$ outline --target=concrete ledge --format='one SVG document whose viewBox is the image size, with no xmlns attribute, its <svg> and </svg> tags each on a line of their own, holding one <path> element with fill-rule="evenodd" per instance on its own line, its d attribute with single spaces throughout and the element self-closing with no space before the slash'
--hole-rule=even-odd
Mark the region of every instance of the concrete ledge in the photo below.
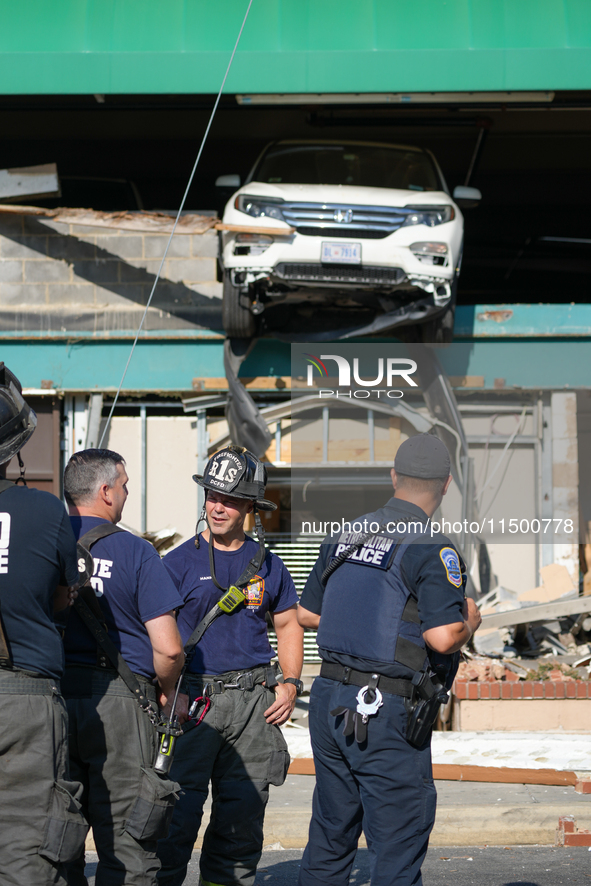
<svg viewBox="0 0 591 886">
<path fill-rule="evenodd" d="M 518 845 L 545 844 L 554 845 L 559 813 L 556 806 L 540 806 L 532 808 L 525 806 L 443 806 L 438 807 L 435 824 L 429 843 L 435 846 L 459 846 L 489 844 Z M 284 848 L 302 848 L 307 844 L 310 812 L 302 810 L 290 810 L 289 816 L 272 810 L 265 819 L 265 846 L 280 842 Z M 577 808 L 577 823 L 579 828 L 588 828 L 591 824 L 591 807 L 586 815 Z M 360 847 L 366 847 L 365 837 L 361 836 Z M 197 845 L 201 848 L 202 834 Z"/>
<path fill-rule="evenodd" d="M 540 804 L 533 806 L 438 806 L 436 820 L 430 843 L 436 846 L 459 846 L 489 844 L 513 845 L 554 844 L 560 811 L 560 807 Z M 302 848 L 307 844 L 310 819 L 310 809 L 292 809 L 287 813 L 280 809 L 268 811 L 265 821 L 264 846 L 280 842 L 284 849 Z M 577 823 L 579 828 L 591 828 L 591 807 L 587 813 L 577 808 Z M 200 849 L 209 817 L 205 817 L 195 848 Z M 86 843 L 86 851 L 95 851 L 94 841 L 90 833 Z M 359 846 L 366 847 L 365 839 L 362 835 Z M 564 809 L 570 808 L 566 801 Z"/>
<path fill-rule="evenodd" d="M 500 783 L 492 784 L 443 781 L 437 781 L 438 807 L 431 843 L 436 846 L 512 845 L 553 844 L 560 817 L 573 816 L 580 830 L 591 827 L 591 797 L 575 793 L 574 787 Z M 303 848 L 307 841 L 315 779 L 309 776 L 295 776 L 290 774 L 282 787 L 272 787 L 265 822 L 264 846 L 278 844 L 287 849 Z M 210 801 L 208 799 L 196 847 L 200 848 L 210 812 Z M 87 850 L 94 850 L 93 836 L 88 836 Z"/>
<path fill-rule="evenodd" d="M 484 731 L 537 732 L 583 733 L 588 735 L 591 730 L 591 698 L 559 698 L 485 699 L 481 697 L 476 700 L 460 700 L 454 697 L 454 731 L 469 731 L 480 732 Z M 512 684 L 501 684 L 511 690 Z M 576 684 L 562 684 L 575 688 Z"/>
<path fill-rule="evenodd" d="M 430 843 L 437 846 L 452 845 L 504 844 L 502 845 L 554 844 L 561 806 L 536 804 L 532 806 L 442 806 L 438 808 L 435 825 Z M 588 827 L 591 822 L 591 803 L 587 812 L 577 807 L 577 821 L 580 828 Z M 565 797 L 565 808 L 569 809 L 569 804 Z"/>
</svg>

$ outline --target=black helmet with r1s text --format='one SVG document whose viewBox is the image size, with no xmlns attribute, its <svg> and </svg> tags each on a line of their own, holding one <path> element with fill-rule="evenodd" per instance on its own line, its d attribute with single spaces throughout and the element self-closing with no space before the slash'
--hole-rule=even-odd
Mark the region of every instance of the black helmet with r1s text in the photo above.
<svg viewBox="0 0 591 886">
<path fill-rule="evenodd" d="M 203 475 L 193 475 L 194 481 L 205 489 L 226 494 L 231 497 L 250 500 L 259 510 L 272 511 L 278 507 L 275 503 L 264 498 L 267 476 L 267 470 L 263 463 L 250 451 L 234 445 L 230 445 L 214 454 L 208 461 Z"/>
</svg>

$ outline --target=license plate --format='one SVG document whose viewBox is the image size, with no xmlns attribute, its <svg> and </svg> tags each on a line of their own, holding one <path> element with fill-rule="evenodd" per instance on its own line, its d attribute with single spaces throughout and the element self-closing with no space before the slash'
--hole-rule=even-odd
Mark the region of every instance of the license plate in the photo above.
<svg viewBox="0 0 591 886">
<path fill-rule="evenodd" d="M 361 243 L 353 243 L 322 242 L 322 246 L 321 259 L 322 263 L 353 264 L 361 264 Z"/>
</svg>

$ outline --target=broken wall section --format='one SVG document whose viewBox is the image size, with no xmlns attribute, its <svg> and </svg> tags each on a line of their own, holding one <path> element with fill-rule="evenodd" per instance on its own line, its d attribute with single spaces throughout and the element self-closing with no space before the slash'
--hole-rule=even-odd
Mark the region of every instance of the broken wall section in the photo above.
<svg viewBox="0 0 591 886">
<path fill-rule="evenodd" d="M 31 217 L 14 215 L 0 217 L 0 332 L 68 332 L 113 333 L 137 329 L 166 246 L 168 235 L 100 228 Z M 221 329 L 221 284 L 216 280 L 217 233 L 210 231 L 203 234 L 179 234 L 174 236 L 145 324 L 145 330 Z"/>
</svg>

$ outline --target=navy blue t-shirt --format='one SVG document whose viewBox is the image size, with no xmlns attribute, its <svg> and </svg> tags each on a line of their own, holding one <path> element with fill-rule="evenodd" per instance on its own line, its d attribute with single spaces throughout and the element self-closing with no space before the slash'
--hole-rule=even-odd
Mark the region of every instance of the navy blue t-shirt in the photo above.
<svg viewBox="0 0 591 886">
<path fill-rule="evenodd" d="M 0 607 L 14 667 L 35 672 L 57 680 L 63 673 L 64 655 L 60 636 L 54 622 L 53 597 L 58 585 L 74 585 L 78 580 L 76 544 L 63 503 L 52 494 L 18 485 L 9 488 L 0 495 Z"/>
<path fill-rule="evenodd" d="M 197 646 L 189 668 L 190 672 L 212 675 L 249 668 L 269 662 L 276 655 L 268 642 L 266 612 L 279 613 L 297 604 L 298 598 L 293 581 L 282 560 L 268 551 L 266 557 L 257 574 L 245 590 L 249 601 L 239 606 L 233 613 L 221 615 L 208 629 Z M 178 617 L 178 626 L 184 644 L 201 620 L 222 596 L 222 592 L 215 586 L 211 577 L 208 544 L 201 534 L 199 550 L 195 546 L 192 538 L 164 557 L 163 562 L 170 573 L 184 601 L 184 606 Z M 258 543 L 247 536 L 245 542 L 238 550 L 227 552 L 214 548 L 215 573 L 218 583 L 225 588 L 236 582 L 258 549 Z"/>
<path fill-rule="evenodd" d="M 462 576 L 462 562 L 454 546 L 446 536 L 440 534 L 422 533 L 417 529 L 401 560 L 401 573 L 404 582 L 417 600 L 422 632 L 435 627 L 463 622 L 464 587 Z M 335 553 L 335 543 L 322 543 L 319 557 L 308 579 L 300 600 L 302 607 L 320 616 L 325 588 L 321 581 L 321 575 Z M 427 525 L 428 517 L 416 504 L 392 497 L 379 512 L 358 518 L 361 522 L 367 517 L 368 524 L 375 521 L 382 525 L 389 523 L 402 526 L 414 521 Z M 413 671 L 395 661 L 390 665 L 368 659 L 354 659 L 350 656 L 320 648 L 321 659 L 364 671 L 377 671 L 394 678 L 411 678 Z M 360 560 L 361 576 L 357 579 L 368 594 L 371 590 L 373 567 Z M 430 650 L 429 655 L 432 666 L 440 663 L 451 666 L 451 656 L 443 656 Z M 363 618 L 362 596 L 359 611 L 350 613 L 349 618 Z M 396 533 L 383 532 L 385 537 Z M 339 578 L 339 568 L 333 575 Z M 357 552 L 352 559 L 359 559 Z M 380 556 L 380 550 L 372 556 Z"/>
<path fill-rule="evenodd" d="M 108 633 L 132 671 L 149 679 L 154 678 L 153 653 L 145 623 L 181 606 L 182 601 L 157 552 L 150 543 L 127 531 L 112 534 L 96 542 L 90 550 L 94 560 L 94 572 L 91 583 L 103 611 Z M 73 609 L 68 618 L 64 639 L 66 664 L 97 665 L 97 648 L 95 639 Z M 95 526 L 108 522 L 99 517 L 70 517 L 75 536 L 79 538 Z"/>
</svg>

